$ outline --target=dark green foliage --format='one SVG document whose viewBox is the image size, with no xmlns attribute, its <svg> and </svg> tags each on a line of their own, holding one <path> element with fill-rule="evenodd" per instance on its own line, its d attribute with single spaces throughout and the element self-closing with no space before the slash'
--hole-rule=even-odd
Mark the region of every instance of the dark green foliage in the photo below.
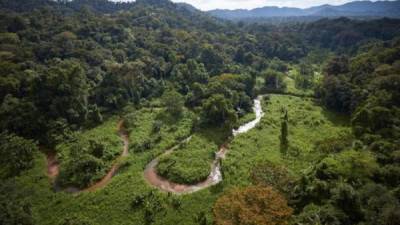
<svg viewBox="0 0 400 225">
<path fill-rule="evenodd" d="M 142 205 L 142 207 L 144 211 L 144 220 L 145 224 L 151 224 L 156 221 L 155 220 L 158 215 L 164 213 L 166 209 L 166 208 L 170 206 L 166 204 L 165 197 L 153 191 L 149 191 L 142 199 L 140 205 Z"/>
<path fill-rule="evenodd" d="M 202 107 L 203 113 L 202 117 L 204 122 L 206 123 L 215 126 L 225 125 L 229 128 L 231 128 L 236 124 L 237 120 L 237 116 L 233 109 L 232 105 L 230 103 L 223 95 L 218 94 L 212 96 L 206 100 L 204 102 Z"/>
<path fill-rule="evenodd" d="M 362 208 L 360 197 L 358 193 L 356 191 L 351 185 L 345 184 L 339 184 L 336 188 L 332 190 L 332 201 L 335 206 L 339 209 L 340 209 L 348 216 L 351 223 L 356 223 L 363 219 Z"/>
<path fill-rule="evenodd" d="M 318 222 L 325 224 L 355 224 L 361 221 L 368 222 L 367 224 L 376 224 L 373 222 L 369 223 L 368 216 L 366 211 L 369 206 L 362 201 L 369 201 L 364 194 L 362 188 L 373 186 L 372 179 L 377 171 L 378 167 L 371 154 L 352 151 L 345 151 L 338 154 L 334 154 L 323 159 L 319 164 L 315 166 L 314 171 L 301 179 L 294 188 L 291 196 L 293 203 L 302 208 L 304 210 L 296 217 L 301 221 L 310 223 L 310 224 Z"/>
<path fill-rule="evenodd" d="M 103 122 L 103 117 L 97 105 L 90 105 L 89 107 L 88 105 L 88 110 L 86 122 L 87 121 L 91 127 L 92 126 L 102 123 L 100 122 Z"/>
<path fill-rule="evenodd" d="M 15 133 L 22 136 L 32 138 L 38 135 L 34 133 L 37 131 L 39 125 L 38 116 L 40 116 L 37 109 L 34 104 L 26 99 L 13 97 L 11 94 L 5 96 L 1 105 L 0 106 L 0 115 L 1 119 L 0 124 L 1 130 L 7 130 Z"/>
<path fill-rule="evenodd" d="M 131 203 L 131 206 L 134 210 L 135 209 L 142 206 L 145 201 L 146 197 L 147 196 L 142 195 L 138 195 L 136 196 L 135 196 Z"/>
<path fill-rule="evenodd" d="M 351 109 L 351 105 L 352 91 L 350 85 L 343 76 L 336 77 L 334 76 L 325 76 L 322 85 L 322 90 L 320 94 L 322 99 L 327 107 L 332 110 L 339 112 L 345 113 L 349 113 Z"/>
<path fill-rule="evenodd" d="M 32 194 L 31 190 L 24 187 L 18 186 L 14 179 L 10 179 L 1 182 L 0 187 L 0 224 L 15 225 L 32 225 L 33 221 L 31 209 L 31 203 L 25 199 L 31 194 Z"/>
<path fill-rule="evenodd" d="M 63 169 L 61 170 L 60 175 L 58 179 L 59 184 L 65 187 L 71 186 L 75 186 L 79 188 L 83 188 L 88 186 L 93 183 L 97 179 L 101 179 L 98 175 L 101 171 L 104 165 L 102 161 L 94 156 L 87 154 L 82 154 L 77 157 L 63 165 Z"/>
<path fill-rule="evenodd" d="M 271 186 L 283 193 L 286 194 L 290 193 L 292 186 L 293 181 L 291 176 L 289 174 L 288 170 L 284 166 L 276 165 L 272 162 L 267 162 L 257 165 L 252 169 L 251 177 L 254 185 Z"/>
<path fill-rule="evenodd" d="M 140 141 L 141 142 L 136 142 L 132 147 L 133 151 L 139 153 L 144 152 L 152 148 L 154 144 L 154 141 L 150 138 L 146 138 Z"/>
<path fill-rule="evenodd" d="M 394 164 L 389 164 L 384 166 L 380 168 L 379 175 L 379 179 L 389 186 L 393 187 L 397 187 L 400 182 L 400 165 L 397 163 L 392 163 Z"/>
<path fill-rule="evenodd" d="M 89 153 L 97 158 L 102 158 L 104 155 L 106 146 L 102 143 L 97 140 L 89 140 Z"/>
<path fill-rule="evenodd" d="M 129 133 L 135 128 L 137 122 L 137 118 L 136 114 L 133 109 L 133 113 L 132 111 L 130 111 L 124 114 L 123 120 L 123 124 L 126 131 Z"/>
<path fill-rule="evenodd" d="M 38 147 L 34 141 L 25 139 L 14 134 L 0 133 L 0 163 L 1 167 L 0 171 L 0 176 L 1 178 L 19 175 L 23 171 L 29 169 L 33 166 L 33 155 L 38 151 Z"/>
<path fill-rule="evenodd" d="M 179 84 L 179 90 L 184 93 L 186 93 L 190 90 L 194 89 L 195 84 L 203 84 L 207 82 L 208 80 L 208 74 L 203 64 L 199 63 L 195 60 L 194 59 L 190 59 L 184 64 L 179 64 L 175 65 L 171 73 L 171 77 L 173 81 Z"/>
<path fill-rule="evenodd" d="M 171 205 L 175 210 L 179 210 L 181 208 L 182 204 L 182 199 L 181 201 L 180 197 L 176 197 L 175 196 L 171 197 L 170 203 Z"/>
<path fill-rule="evenodd" d="M 337 153 L 341 152 L 341 151 L 345 150 L 351 146 L 354 138 L 351 134 L 346 133 L 342 133 L 344 134 L 341 134 L 337 137 L 329 138 L 322 141 L 318 141 L 316 144 L 315 149 L 316 151 L 328 154 Z"/>
<path fill-rule="evenodd" d="M 306 224 L 336 225 L 341 225 L 347 216 L 342 212 L 330 204 L 326 204 L 321 206 L 311 204 L 304 207 L 304 208 L 303 212 L 297 216 L 295 220 L 297 223 Z"/>
<path fill-rule="evenodd" d="M 117 121 L 113 120 L 108 120 L 102 125 L 85 132 L 75 132 L 67 142 L 57 145 L 55 149 L 58 153 L 60 164 L 60 174 L 57 178 L 57 183 L 62 187 L 70 187 L 85 188 L 102 178 L 108 171 L 117 156 L 121 154 L 122 148 L 122 144 L 116 131 Z"/>
<path fill-rule="evenodd" d="M 325 68 L 325 73 L 327 74 L 336 76 L 342 74 L 347 74 L 349 71 L 349 59 L 345 56 L 341 56 L 339 57 L 335 57 L 331 59 L 328 63 Z"/>
<path fill-rule="evenodd" d="M 92 221 L 92 220 L 80 215 L 75 215 L 77 216 L 70 216 L 66 218 L 61 220 L 58 225 L 95 225 L 99 224 Z"/>
<path fill-rule="evenodd" d="M 368 184 L 361 189 L 360 192 L 362 203 L 365 209 L 365 218 L 368 224 L 377 224 L 392 225 L 398 222 L 400 217 L 399 213 L 400 207 L 399 200 L 382 185 L 372 184 Z"/>
<path fill-rule="evenodd" d="M 200 212 L 195 216 L 194 221 L 199 225 L 205 225 L 209 224 L 205 213 L 202 211 Z"/>
<path fill-rule="evenodd" d="M 156 120 L 156 122 L 155 120 L 152 126 L 152 132 L 155 133 L 159 133 L 163 125 L 163 122 L 161 121 Z"/>
<path fill-rule="evenodd" d="M 67 142 L 73 139 L 74 137 L 71 127 L 65 119 L 56 119 L 58 120 L 53 121 L 55 120 L 48 121 L 46 128 L 47 128 L 47 131 L 42 139 L 43 144 L 44 144 L 49 147 L 53 148 L 59 144 L 64 143 L 62 142 Z"/>
<path fill-rule="evenodd" d="M 179 117 L 183 111 L 184 101 L 183 96 L 182 96 L 177 92 L 173 90 L 169 90 L 165 92 L 161 98 L 162 103 L 166 109 L 167 113 L 168 113 L 173 117 Z"/>
<path fill-rule="evenodd" d="M 80 64 L 80 63 L 74 60 L 63 60 L 65 61 L 55 60 L 50 63 L 50 67 L 48 69 L 35 83 L 34 90 L 37 104 L 42 112 L 46 112 L 49 117 L 55 119 L 59 117 L 66 118 L 68 122 L 78 124 L 83 122 L 86 114 L 88 113 L 88 104 L 87 100 L 88 96 L 88 81 L 84 69 Z"/>
<path fill-rule="evenodd" d="M 284 74 L 280 72 L 273 70 L 267 70 L 262 73 L 262 75 L 265 80 L 265 88 L 270 91 L 281 91 L 286 89 L 286 85 L 283 81 Z"/>
<path fill-rule="evenodd" d="M 306 63 L 302 62 L 299 66 L 299 74 L 295 77 L 295 81 L 296 87 L 300 88 L 301 89 L 308 89 L 313 87 L 314 85 L 314 72 L 312 68 L 308 65 Z"/>
</svg>

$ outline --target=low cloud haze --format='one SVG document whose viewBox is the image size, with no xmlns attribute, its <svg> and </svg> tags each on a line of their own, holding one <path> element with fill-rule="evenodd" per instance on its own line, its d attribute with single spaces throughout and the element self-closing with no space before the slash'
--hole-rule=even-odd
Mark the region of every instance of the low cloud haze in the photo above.
<svg viewBox="0 0 400 225">
<path fill-rule="evenodd" d="M 352 1 L 350 0 L 301 0 L 302 1 L 296 0 L 217 0 L 219 1 L 213 0 L 172 0 L 175 2 L 185 2 L 191 4 L 196 7 L 203 10 L 207 10 L 219 8 L 220 9 L 251 9 L 259 7 L 268 6 L 291 7 L 303 8 L 307 8 L 313 6 L 321 5 L 326 4 L 338 5 L 346 3 Z"/>
</svg>

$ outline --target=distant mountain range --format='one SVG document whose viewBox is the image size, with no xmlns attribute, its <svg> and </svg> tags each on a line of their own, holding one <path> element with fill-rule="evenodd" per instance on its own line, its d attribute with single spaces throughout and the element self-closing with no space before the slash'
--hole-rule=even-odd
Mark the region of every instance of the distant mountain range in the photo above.
<svg viewBox="0 0 400 225">
<path fill-rule="evenodd" d="M 400 18 L 400 0 L 394 1 L 379 1 L 375 2 L 367 1 L 357 1 L 338 6 L 327 5 L 323 5 L 304 9 L 287 7 L 270 7 L 270 6 L 248 10 L 243 9 L 233 10 L 223 10 L 219 9 L 208 11 L 211 15 L 219 18 L 235 20 L 261 18 L 284 17 L 360 17 L 389 17 Z"/>
</svg>

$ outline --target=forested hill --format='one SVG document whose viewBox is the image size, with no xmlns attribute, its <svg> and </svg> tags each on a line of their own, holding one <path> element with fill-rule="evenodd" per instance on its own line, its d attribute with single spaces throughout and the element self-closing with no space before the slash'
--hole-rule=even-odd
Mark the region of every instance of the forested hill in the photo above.
<svg viewBox="0 0 400 225">
<path fill-rule="evenodd" d="M 233 73 L 256 74 L 266 68 L 270 61 L 274 59 L 295 61 L 305 56 L 316 46 L 342 51 L 355 52 L 358 44 L 374 39 L 388 40 L 398 35 L 400 24 L 397 20 L 386 19 L 369 22 L 358 22 L 347 19 L 324 20 L 309 24 L 281 27 L 262 25 L 252 25 L 240 28 L 234 24 L 218 21 L 202 13 L 190 10 L 166 0 L 145 0 L 127 4 L 112 3 L 104 0 L 87 1 L 81 0 L 70 2 L 3 0 L 1 4 L 1 67 L 3 72 L 0 97 L 3 102 L 1 112 L 1 127 L 25 137 L 37 139 L 52 144 L 51 136 L 60 124 L 78 126 L 96 123 L 100 114 L 119 109 L 129 102 L 139 103 L 144 99 L 160 96 L 165 86 L 165 80 L 174 80 L 181 69 L 191 64 L 189 70 L 204 68 L 209 77 L 224 73 Z M 176 80 L 184 92 L 191 91 L 187 87 L 186 80 Z"/>
</svg>

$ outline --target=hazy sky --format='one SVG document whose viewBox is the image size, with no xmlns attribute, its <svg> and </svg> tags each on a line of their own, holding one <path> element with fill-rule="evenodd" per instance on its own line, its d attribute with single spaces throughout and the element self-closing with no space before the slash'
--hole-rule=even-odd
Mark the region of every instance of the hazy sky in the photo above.
<svg viewBox="0 0 400 225">
<path fill-rule="evenodd" d="M 171 0 L 177 2 L 185 2 L 190 4 L 200 9 L 205 10 L 220 8 L 221 9 L 236 9 L 240 8 L 245 9 L 249 9 L 266 6 L 282 6 L 304 8 L 325 4 L 338 5 L 353 1 L 353 0 Z"/>
</svg>

